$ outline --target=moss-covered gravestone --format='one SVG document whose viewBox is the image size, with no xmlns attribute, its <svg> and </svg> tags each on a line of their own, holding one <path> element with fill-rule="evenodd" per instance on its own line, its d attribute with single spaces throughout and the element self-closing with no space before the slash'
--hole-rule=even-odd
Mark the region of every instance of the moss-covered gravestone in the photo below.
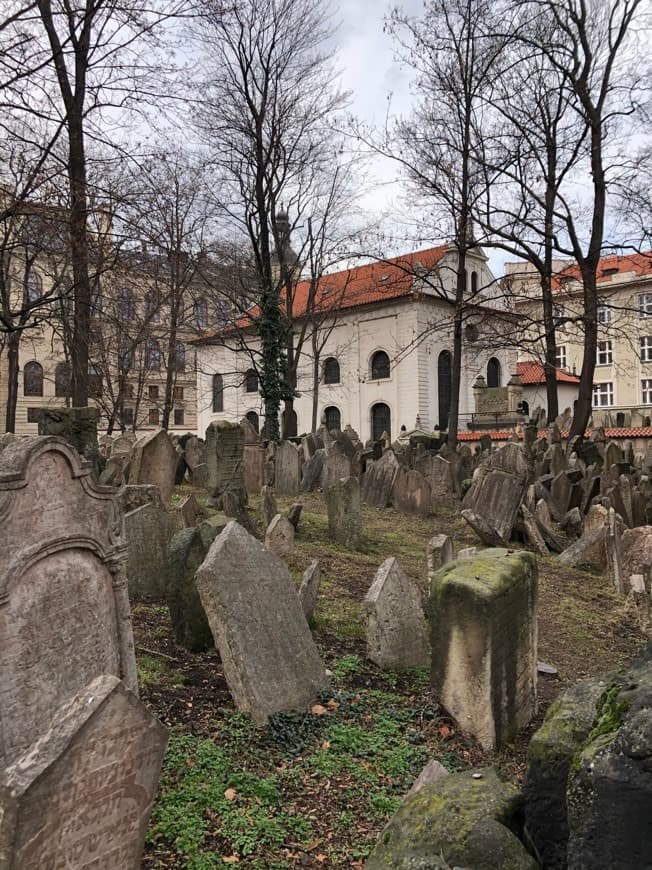
<svg viewBox="0 0 652 870">
<path fill-rule="evenodd" d="M 478 739 L 485 749 L 500 748 L 531 720 L 536 711 L 537 613 L 537 561 L 532 553 L 490 548 L 470 558 L 450 563 L 437 572 L 432 579 L 428 606 L 432 654 L 431 683 L 442 704 L 455 719 L 462 730 Z"/>
<path fill-rule="evenodd" d="M 381 835 L 379 841 L 365 864 L 365 870 L 448 870 L 453 867 L 478 868 L 485 870 L 534 870 L 538 866 L 511 829 L 520 803 L 519 795 L 514 786 L 501 782 L 493 767 L 477 771 L 464 771 L 453 774 L 408 795 Z"/>
</svg>

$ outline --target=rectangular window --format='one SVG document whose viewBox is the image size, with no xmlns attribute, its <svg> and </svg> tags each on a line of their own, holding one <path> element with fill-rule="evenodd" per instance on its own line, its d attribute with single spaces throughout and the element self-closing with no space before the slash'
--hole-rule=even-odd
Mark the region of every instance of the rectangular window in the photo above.
<svg viewBox="0 0 652 870">
<path fill-rule="evenodd" d="M 597 342 L 597 349 L 596 366 L 612 364 L 613 360 L 612 344 L 611 340 L 606 340 Z"/>
<path fill-rule="evenodd" d="M 182 402 L 184 399 L 184 387 L 174 387 L 174 399 L 175 403 L 178 402 Z"/>
<path fill-rule="evenodd" d="M 647 294 L 642 294 L 638 296 L 639 304 L 639 315 L 644 318 L 652 316 L 652 293 Z"/>
<path fill-rule="evenodd" d="M 159 396 L 159 387 L 156 385 L 152 386 L 151 384 L 148 388 L 148 396 L 149 400 L 154 401 L 158 400 Z"/>
<path fill-rule="evenodd" d="M 644 379 L 641 381 L 642 399 L 642 404 L 652 404 L 652 379 Z"/>
<path fill-rule="evenodd" d="M 641 362 L 652 362 L 652 336 L 640 336 L 640 358 Z"/>
<path fill-rule="evenodd" d="M 593 389 L 593 407 L 600 407 L 611 406 L 614 404 L 613 397 L 613 386 L 612 382 L 602 383 L 594 384 Z"/>
<path fill-rule="evenodd" d="M 597 309 L 597 321 L 600 323 L 611 323 L 611 310 L 610 306 L 606 305 L 599 305 Z"/>
<path fill-rule="evenodd" d="M 132 426 L 134 419 L 134 409 L 131 407 L 124 407 L 122 414 L 122 423 L 126 426 Z"/>
<path fill-rule="evenodd" d="M 156 408 L 150 408 L 148 414 L 148 421 L 150 425 L 159 425 L 159 410 Z"/>
<path fill-rule="evenodd" d="M 563 305 L 555 304 L 553 306 L 553 321 L 555 326 L 562 326 L 565 316 L 565 309 Z"/>
<path fill-rule="evenodd" d="M 175 407 L 174 412 L 174 426 L 184 426 L 184 409 L 182 408 L 176 409 Z"/>
<path fill-rule="evenodd" d="M 562 345 L 563 346 L 557 346 L 556 351 L 556 367 L 562 369 L 566 369 L 567 362 L 566 353 L 566 346 Z"/>
</svg>

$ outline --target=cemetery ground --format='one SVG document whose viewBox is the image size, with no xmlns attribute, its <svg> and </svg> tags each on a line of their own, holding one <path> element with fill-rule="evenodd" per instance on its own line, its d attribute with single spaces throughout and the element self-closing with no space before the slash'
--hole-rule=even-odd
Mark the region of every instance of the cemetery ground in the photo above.
<svg viewBox="0 0 652 870">
<path fill-rule="evenodd" d="M 395 555 L 406 572 L 417 580 L 425 596 L 427 587 L 426 544 L 435 533 L 450 534 L 457 549 L 479 544 L 459 513 L 459 502 L 443 503 L 436 516 L 425 518 L 362 506 L 366 541 L 362 551 L 347 551 L 330 542 L 322 494 L 305 492 L 299 499 L 304 505 L 290 565 L 297 587 L 310 561 L 319 557 L 322 567 L 321 590 L 312 629 L 326 667 L 331 671 L 331 691 L 317 699 L 310 712 L 276 714 L 265 729 L 256 728 L 248 717 L 235 710 L 216 653 L 192 654 L 175 645 L 165 602 L 137 603 L 133 611 L 142 699 L 171 731 L 157 800 L 150 825 L 143 867 L 203 870 L 236 864 L 245 868 L 362 867 L 381 830 L 427 761 L 434 758 L 451 770 L 492 763 L 508 778 L 519 779 L 523 773 L 528 741 L 552 700 L 568 685 L 585 676 L 607 673 L 632 657 L 644 642 L 632 614 L 627 612 L 604 576 L 563 568 L 551 557 L 539 558 L 539 659 L 556 667 L 558 676 L 539 676 L 539 713 L 536 721 L 502 753 L 484 753 L 475 742 L 458 733 L 429 691 L 429 674 L 424 670 L 387 674 L 366 661 L 363 599 L 382 561 Z M 258 520 L 259 499 L 252 498 L 249 505 L 254 520 Z M 279 510 L 286 510 L 294 499 L 278 498 Z M 210 520 L 219 525 L 226 519 L 217 512 Z M 184 485 L 177 493 L 194 491 Z"/>
</svg>

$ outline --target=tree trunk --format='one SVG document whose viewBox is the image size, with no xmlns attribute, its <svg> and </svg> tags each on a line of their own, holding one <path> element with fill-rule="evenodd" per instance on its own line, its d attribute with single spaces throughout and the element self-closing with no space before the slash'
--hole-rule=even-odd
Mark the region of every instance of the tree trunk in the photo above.
<svg viewBox="0 0 652 870">
<path fill-rule="evenodd" d="M 87 205 L 86 174 L 82 124 L 74 125 L 69 118 L 70 131 L 69 162 L 69 179 L 71 195 L 70 219 L 71 259 L 74 287 L 74 317 L 72 345 L 70 351 L 72 374 L 72 403 L 74 407 L 88 407 L 88 376 L 91 291 L 88 268 Z"/>
<path fill-rule="evenodd" d="M 311 429 L 312 432 L 316 432 L 317 428 L 319 391 L 319 367 L 320 355 L 315 343 L 313 340 L 313 383 L 312 406 Z"/>
<path fill-rule="evenodd" d="M 9 334 L 7 338 L 7 401 L 5 423 L 5 431 L 15 433 L 16 414 L 19 380 L 19 354 L 20 332 L 16 331 Z"/>
<path fill-rule="evenodd" d="M 593 383 L 596 359 L 598 327 L 597 320 L 597 301 L 596 278 L 595 270 L 583 270 L 584 292 L 584 323 L 583 362 L 580 377 L 580 383 L 571 426 L 569 434 L 569 438 L 579 435 L 583 436 L 587 428 L 593 409 Z"/>
</svg>

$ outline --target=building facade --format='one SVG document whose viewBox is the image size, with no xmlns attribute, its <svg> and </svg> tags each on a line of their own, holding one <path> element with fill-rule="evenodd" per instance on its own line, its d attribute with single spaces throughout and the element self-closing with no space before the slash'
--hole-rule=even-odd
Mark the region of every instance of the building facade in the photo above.
<svg viewBox="0 0 652 870">
<path fill-rule="evenodd" d="M 306 308 L 310 282 L 300 280 L 295 293 L 294 321 L 297 334 L 308 319 L 297 375 L 297 397 L 294 402 L 298 433 L 312 431 L 314 422 L 341 429 L 349 423 L 362 439 L 377 438 L 384 432 L 397 438 L 401 427 L 446 428 L 450 404 L 453 339 L 453 298 L 457 269 L 457 254 L 453 246 L 441 246 L 323 276 L 313 311 Z M 260 345 L 246 317 L 231 329 L 211 331 L 196 342 L 198 365 L 198 430 L 201 435 L 212 421 L 248 418 L 259 430 L 263 423 L 263 406 L 256 368 Z M 492 319 L 508 316 L 484 254 L 479 248 L 467 254 L 467 283 L 469 303 L 464 322 L 465 337 L 460 396 L 461 427 L 474 411 L 473 385 L 479 373 L 490 377 L 496 387 L 508 381 L 517 356 L 511 348 L 493 349 L 490 341 Z"/>
</svg>

